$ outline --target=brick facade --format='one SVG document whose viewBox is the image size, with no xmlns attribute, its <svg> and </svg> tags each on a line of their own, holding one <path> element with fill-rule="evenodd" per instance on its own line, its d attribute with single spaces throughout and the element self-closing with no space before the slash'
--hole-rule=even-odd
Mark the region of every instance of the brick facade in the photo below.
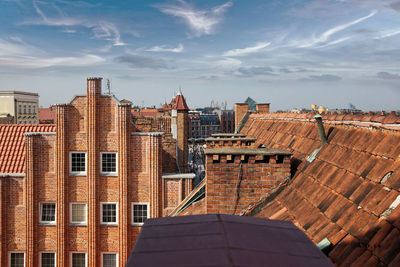
<svg viewBox="0 0 400 267">
<path fill-rule="evenodd" d="M 100 266 L 103 252 L 116 253 L 120 267 L 124 265 L 140 231 L 140 226 L 133 224 L 132 213 L 132 203 L 147 203 L 149 207 L 149 217 L 159 217 L 165 215 L 165 208 L 170 209 L 181 201 L 192 189 L 192 179 L 178 179 L 174 181 L 179 187 L 162 178 L 163 168 L 173 171 L 176 166 L 174 150 L 180 152 L 179 166 L 184 170 L 187 165 L 187 125 L 187 111 L 178 111 L 178 140 L 172 143 L 171 133 L 153 132 L 140 132 L 133 123 L 130 105 L 121 103 L 112 96 L 101 94 L 101 78 L 87 78 L 87 96 L 77 96 L 68 104 L 56 105 L 56 132 L 39 133 L 25 133 L 25 173 L 15 174 L 0 173 L 0 225 L 1 231 L 0 266 L 9 266 L 9 251 L 19 251 L 25 253 L 26 266 L 39 266 L 40 252 L 56 252 L 57 266 L 71 266 L 71 252 L 86 252 L 87 266 Z M 115 175 L 101 173 L 101 152 L 114 152 L 117 156 L 117 171 Z M 45 202 L 56 203 L 56 223 L 49 225 L 40 223 L 40 204 Z M 117 223 L 108 225 L 101 222 L 101 202 L 117 203 Z M 86 152 L 86 172 L 73 175 L 70 171 L 71 152 Z M 86 223 L 82 225 L 71 224 L 71 203 L 86 203 Z M 172 163 L 163 160 L 167 154 Z"/>
</svg>

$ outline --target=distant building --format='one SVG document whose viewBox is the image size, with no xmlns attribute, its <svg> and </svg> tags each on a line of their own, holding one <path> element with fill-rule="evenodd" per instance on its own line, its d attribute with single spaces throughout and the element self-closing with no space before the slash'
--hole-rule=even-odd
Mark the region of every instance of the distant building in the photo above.
<svg viewBox="0 0 400 267">
<path fill-rule="evenodd" d="M 0 91 L 0 116 L 5 117 L 13 117 L 13 123 L 18 124 L 35 124 L 39 123 L 38 111 L 39 103 L 39 96 L 37 93 L 14 91 Z"/>
<path fill-rule="evenodd" d="M 189 138 L 193 138 L 198 139 L 196 138 L 201 138 L 201 129 L 200 118 L 200 114 L 199 112 L 191 111 L 189 113 Z"/>
<path fill-rule="evenodd" d="M 200 128 L 201 138 L 205 138 L 209 137 L 213 134 L 221 132 L 220 131 L 220 122 L 219 118 L 217 114 L 200 114 Z"/>
</svg>

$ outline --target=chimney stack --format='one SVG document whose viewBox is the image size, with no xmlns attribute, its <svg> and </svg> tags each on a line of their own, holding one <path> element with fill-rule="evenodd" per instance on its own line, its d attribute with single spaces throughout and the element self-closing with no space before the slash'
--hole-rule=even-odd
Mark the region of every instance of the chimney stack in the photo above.
<svg viewBox="0 0 400 267">
<path fill-rule="evenodd" d="M 322 147 L 327 143 L 327 139 L 324 128 L 322 120 L 322 116 L 319 114 L 318 114 L 314 116 L 315 119 L 317 124 L 318 130 L 319 135 L 321 143 L 321 147 Z"/>
<path fill-rule="evenodd" d="M 87 78 L 87 95 L 96 95 L 100 96 L 101 94 L 101 92 L 102 78 L 96 77 L 89 77 L 91 78 Z"/>
</svg>

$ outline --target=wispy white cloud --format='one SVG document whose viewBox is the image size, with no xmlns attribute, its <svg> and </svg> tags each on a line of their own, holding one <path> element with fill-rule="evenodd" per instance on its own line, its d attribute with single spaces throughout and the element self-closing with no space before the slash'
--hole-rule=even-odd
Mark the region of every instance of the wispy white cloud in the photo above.
<svg viewBox="0 0 400 267">
<path fill-rule="evenodd" d="M 382 32 L 380 35 L 374 38 L 375 39 L 377 40 L 387 38 L 400 34 L 400 29 L 394 29 L 396 30 L 391 30 Z"/>
<path fill-rule="evenodd" d="M 145 51 L 154 52 L 165 52 L 182 53 L 184 50 L 184 46 L 181 44 L 180 43 L 177 47 L 173 48 L 168 48 L 168 47 L 164 45 L 160 46 L 155 46 L 145 50 Z"/>
<path fill-rule="evenodd" d="M 179 0 L 179 4 L 173 5 L 156 5 L 155 7 L 159 9 L 162 12 L 169 15 L 181 18 L 189 27 L 192 31 L 195 36 L 208 35 L 213 34 L 217 26 L 223 19 L 223 15 L 227 10 L 227 9 L 234 4 L 230 1 L 222 5 L 217 6 L 207 10 L 203 10 L 197 9 L 183 0 Z"/>
<path fill-rule="evenodd" d="M 368 15 L 352 21 L 348 23 L 336 26 L 322 33 L 320 36 L 312 38 L 311 39 L 306 41 L 299 44 L 298 45 L 299 48 L 307 48 L 321 45 L 328 41 L 329 38 L 333 35 L 350 27 L 357 24 L 362 22 L 374 16 L 377 12 L 376 9 L 369 14 Z"/>
<path fill-rule="evenodd" d="M 223 52 L 223 56 L 232 57 L 242 56 L 258 52 L 267 47 L 272 43 L 269 42 L 263 42 L 265 43 L 260 43 L 254 46 L 244 48 L 240 49 L 235 49 L 227 51 L 224 54 Z"/>
<path fill-rule="evenodd" d="M 69 33 L 74 33 L 76 30 L 72 27 L 83 27 L 91 29 L 93 33 L 95 38 L 100 39 L 106 40 L 111 42 L 113 46 L 122 46 L 126 44 L 121 40 L 121 36 L 119 31 L 115 24 L 103 20 L 91 21 L 84 19 L 74 17 L 70 17 L 65 14 L 60 8 L 53 4 L 50 5 L 56 10 L 58 14 L 54 16 L 48 16 L 38 5 L 42 2 L 33 1 L 33 5 L 36 12 L 40 17 L 40 20 L 34 20 L 26 21 L 22 24 L 31 25 L 41 25 L 59 27 L 63 27 L 62 32 Z"/>
</svg>

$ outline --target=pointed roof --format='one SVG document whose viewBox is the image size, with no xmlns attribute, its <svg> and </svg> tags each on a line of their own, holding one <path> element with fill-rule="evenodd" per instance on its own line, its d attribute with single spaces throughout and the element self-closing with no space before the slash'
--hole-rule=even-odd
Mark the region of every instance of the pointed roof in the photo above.
<svg viewBox="0 0 400 267">
<path fill-rule="evenodd" d="M 177 110 L 181 110 L 188 111 L 189 109 L 189 108 L 186 103 L 185 99 L 181 93 L 178 93 L 175 98 L 175 104 L 173 108 L 173 109 Z"/>
<path fill-rule="evenodd" d="M 161 109 L 164 110 L 168 110 L 169 108 L 167 103 L 165 103 L 163 104 Z"/>
<path fill-rule="evenodd" d="M 249 110 L 256 110 L 256 103 L 257 105 L 256 101 L 249 97 L 248 96 L 244 103 L 247 103 L 248 105 Z"/>
</svg>

